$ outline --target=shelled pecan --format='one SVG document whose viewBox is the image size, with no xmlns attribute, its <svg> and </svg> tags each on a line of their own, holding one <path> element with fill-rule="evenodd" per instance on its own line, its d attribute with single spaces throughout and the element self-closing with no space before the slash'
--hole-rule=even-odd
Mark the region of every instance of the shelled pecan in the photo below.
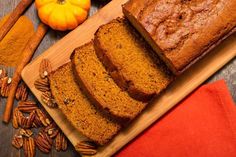
<svg viewBox="0 0 236 157">
<path fill-rule="evenodd" d="M 20 135 L 27 137 L 31 137 L 33 134 L 33 132 L 29 129 L 20 129 L 19 131 Z"/>
<path fill-rule="evenodd" d="M 52 147 L 53 140 L 52 142 L 52 139 L 44 132 L 42 131 L 38 133 L 38 134 L 35 138 L 35 142 L 36 144 L 39 149 L 40 150 L 45 153 L 49 153 Z"/>
<path fill-rule="evenodd" d="M 2 94 L 1 92 L 2 97 L 8 97 L 10 91 L 11 85 L 7 85 L 6 87 L 2 88 Z"/>
<path fill-rule="evenodd" d="M 76 151 L 82 154 L 82 155 L 86 155 L 90 156 L 91 155 L 95 155 L 97 152 L 97 150 L 92 149 L 88 149 L 80 148 L 76 147 Z"/>
<path fill-rule="evenodd" d="M 34 82 L 34 84 L 35 88 L 40 91 L 43 92 L 51 90 L 50 89 L 49 85 L 49 81 L 48 78 L 42 78 L 44 79 L 40 78 L 38 79 Z"/>
<path fill-rule="evenodd" d="M 87 149 L 97 149 L 98 146 L 93 142 L 89 141 L 80 141 L 77 145 L 77 147 Z"/>
<path fill-rule="evenodd" d="M 27 88 L 25 84 L 22 84 L 18 86 L 15 96 L 17 100 L 19 100 L 26 101 L 28 96 L 28 92 Z"/>
<path fill-rule="evenodd" d="M 36 102 L 32 101 L 19 101 L 18 104 L 18 109 L 22 112 L 26 113 L 30 113 L 35 110 L 38 109 Z"/>
<path fill-rule="evenodd" d="M 6 69 L 2 68 L 0 70 L 0 79 L 6 77 L 7 75 Z"/>
<path fill-rule="evenodd" d="M 16 134 L 16 136 L 15 134 L 12 140 L 12 144 L 15 148 L 20 149 L 23 145 L 23 139 L 22 135 L 20 135 Z"/>
<path fill-rule="evenodd" d="M 32 127 L 38 128 L 44 126 L 40 119 L 39 118 L 37 114 L 36 115 L 34 121 L 32 125 Z"/>
<path fill-rule="evenodd" d="M 59 132 L 59 129 L 55 123 L 54 121 L 53 123 L 52 123 L 44 129 L 44 132 L 48 134 L 51 139 L 55 138 Z"/>
<path fill-rule="evenodd" d="M 47 91 L 45 92 L 43 92 L 41 96 L 42 101 L 49 107 L 52 108 L 56 108 L 57 106 L 57 104 L 55 100 L 52 96 L 51 92 Z"/>
<path fill-rule="evenodd" d="M 3 78 L 7 77 L 7 73 L 5 69 L 0 69 L 0 89 L 2 86 L 3 82 Z"/>
<path fill-rule="evenodd" d="M 17 127 L 21 126 L 22 122 L 22 118 L 24 117 L 22 112 L 18 110 L 20 109 L 16 108 L 15 108 L 13 112 L 13 119 L 12 124 L 14 128 L 19 128 Z"/>
<path fill-rule="evenodd" d="M 1 84 L 1 88 L 5 86 L 7 86 L 8 78 L 6 75 L 5 77 L 1 78 L 1 82 L 2 80 Z"/>
<path fill-rule="evenodd" d="M 77 151 L 83 155 L 95 155 L 97 152 L 97 145 L 92 142 L 88 141 L 82 141 L 78 143 L 75 147 L 76 151 Z"/>
<path fill-rule="evenodd" d="M 13 112 L 13 115 L 12 124 L 15 129 L 19 128 L 18 117 L 19 114 L 16 112 L 19 112 L 18 108 L 15 108 Z"/>
<path fill-rule="evenodd" d="M 50 74 L 52 70 L 52 69 L 50 61 L 47 59 L 43 59 L 40 64 L 39 71 L 40 77 L 43 78 L 47 77 L 49 73 Z"/>
<path fill-rule="evenodd" d="M 6 76 L 7 77 L 2 78 L 1 91 L 1 96 L 3 97 L 7 97 L 9 93 L 11 81 L 11 78 L 10 78 Z"/>
<path fill-rule="evenodd" d="M 34 110 L 36 111 L 37 115 L 44 126 L 47 126 L 51 124 L 51 120 L 48 118 L 46 114 L 39 109 Z"/>
<path fill-rule="evenodd" d="M 23 87 L 19 86 L 18 87 L 16 91 L 15 98 L 18 100 L 20 100 L 22 88 Z"/>
<path fill-rule="evenodd" d="M 55 140 L 54 145 L 55 143 L 55 147 L 57 151 L 62 151 L 60 150 L 65 151 L 67 148 L 67 140 L 65 136 L 62 132 L 59 132 L 56 137 Z"/>
<path fill-rule="evenodd" d="M 36 115 L 35 111 L 34 111 L 30 113 L 29 117 L 25 117 L 23 116 L 21 117 L 21 121 L 20 126 L 25 129 L 31 128 L 33 124 L 34 120 L 34 119 Z"/>
<path fill-rule="evenodd" d="M 34 157 L 35 155 L 35 151 L 36 149 L 34 139 L 31 137 L 27 138 L 23 138 L 23 144 L 24 156 L 27 157 Z"/>
</svg>

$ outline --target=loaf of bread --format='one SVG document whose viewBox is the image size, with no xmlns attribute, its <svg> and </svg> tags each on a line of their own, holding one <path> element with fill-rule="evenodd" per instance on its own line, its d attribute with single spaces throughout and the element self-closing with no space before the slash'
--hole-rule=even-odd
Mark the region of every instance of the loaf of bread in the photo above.
<svg viewBox="0 0 236 157">
<path fill-rule="evenodd" d="M 117 134 L 121 127 L 117 122 L 115 122 L 103 114 L 94 107 L 88 99 L 82 92 L 80 88 L 75 81 L 72 70 L 71 63 L 69 63 L 62 66 L 51 74 L 49 75 L 50 85 L 51 91 L 57 103 L 59 108 L 71 124 L 82 134 L 93 141 L 100 145 L 104 145 L 111 140 L 113 136 Z"/>
<path fill-rule="evenodd" d="M 127 91 L 134 98 L 143 101 L 148 101 L 154 96 L 158 94 L 166 88 L 173 78 L 172 74 L 160 60 L 143 38 L 139 35 L 126 19 L 122 18 L 118 18 L 105 25 L 101 26 L 95 34 L 94 45 L 97 55 L 100 59 L 100 60 L 108 70 L 110 74 L 114 80 L 122 89 Z"/>
<path fill-rule="evenodd" d="M 74 51 L 71 57 L 74 74 L 77 78 L 78 82 L 83 88 L 86 93 L 91 100 L 106 113 L 110 116 L 118 120 L 123 121 L 129 121 L 135 118 L 145 107 L 146 103 L 141 102 L 134 99 L 130 97 L 128 93 L 124 91 L 119 87 L 117 85 L 106 70 L 102 63 L 101 63 L 97 57 L 94 49 L 93 42 L 91 42 L 78 48 Z"/>
<path fill-rule="evenodd" d="M 140 32 L 159 55 L 166 63 L 175 74 L 179 74 L 182 72 L 217 45 L 224 39 L 234 32 L 236 31 L 236 0 L 157 0 L 129 0 L 123 7 L 123 11 L 125 15 Z"/>
</svg>

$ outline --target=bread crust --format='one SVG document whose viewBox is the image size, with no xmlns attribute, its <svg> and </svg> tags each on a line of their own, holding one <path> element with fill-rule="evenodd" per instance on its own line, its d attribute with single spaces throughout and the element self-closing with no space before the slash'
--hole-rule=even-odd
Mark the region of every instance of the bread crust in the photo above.
<svg viewBox="0 0 236 157">
<path fill-rule="evenodd" d="M 209 52 L 218 45 L 225 39 L 236 31 L 236 1 L 228 0 L 227 1 L 219 0 L 211 1 L 210 5 L 217 5 L 217 7 L 213 7 L 214 12 L 213 12 L 203 20 L 196 16 L 195 21 L 191 21 L 191 16 L 189 24 L 195 25 L 193 23 L 196 21 L 200 22 L 203 21 L 203 26 L 199 26 L 193 29 L 194 31 L 187 36 L 186 39 L 183 39 L 183 44 L 176 48 L 169 50 L 165 49 L 164 45 L 160 43 L 160 40 L 157 40 L 158 36 L 150 33 L 150 26 L 144 23 L 144 21 L 141 17 L 143 16 L 145 8 L 151 5 L 156 5 L 153 3 L 158 3 L 159 1 L 154 2 L 153 0 L 144 0 L 140 1 L 136 0 L 131 0 L 124 5 L 123 6 L 123 11 L 125 15 L 141 33 L 157 53 L 166 63 L 169 67 L 177 76 L 186 70 Z M 190 1 L 186 1 L 186 4 L 181 4 L 176 0 L 174 5 L 180 5 L 189 7 L 193 7 Z M 199 14 L 198 16 L 205 14 L 205 12 L 193 12 L 193 17 L 195 14 Z M 209 9 L 210 7 L 206 5 L 202 5 L 202 9 L 203 8 Z M 148 14 L 146 10 L 145 16 L 149 15 L 153 13 L 151 10 Z M 208 2 L 208 0 L 204 0 L 202 2 Z M 165 0 L 161 1 L 165 3 Z M 190 26 L 186 30 L 191 28 Z M 158 11 L 155 12 L 158 13 Z"/>
</svg>

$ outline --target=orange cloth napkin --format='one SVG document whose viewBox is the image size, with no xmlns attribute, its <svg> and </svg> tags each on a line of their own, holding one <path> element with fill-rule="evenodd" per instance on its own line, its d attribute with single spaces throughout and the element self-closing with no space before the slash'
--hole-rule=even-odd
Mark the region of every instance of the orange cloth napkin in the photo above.
<svg viewBox="0 0 236 157">
<path fill-rule="evenodd" d="M 115 155 L 118 157 L 236 157 L 236 107 L 227 88 L 225 81 L 221 80 L 211 84 L 205 85 L 194 92 L 183 101 L 180 104 L 138 137 L 131 143 L 118 153 Z"/>
</svg>

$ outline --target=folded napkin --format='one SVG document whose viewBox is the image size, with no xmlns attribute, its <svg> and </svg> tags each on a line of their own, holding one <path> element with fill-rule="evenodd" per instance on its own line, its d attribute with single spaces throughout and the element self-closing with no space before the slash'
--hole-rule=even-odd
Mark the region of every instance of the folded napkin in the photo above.
<svg viewBox="0 0 236 157">
<path fill-rule="evenodd" d="M 115 155 L 118 157 L 193 157 L 236 157 L 236 107 L 232 99 L 224 81 L 222 80 L 214 83 L 202 86 L 185 99 L 181 103 L 153 125 L 117 154 Z"/>
</svg>

